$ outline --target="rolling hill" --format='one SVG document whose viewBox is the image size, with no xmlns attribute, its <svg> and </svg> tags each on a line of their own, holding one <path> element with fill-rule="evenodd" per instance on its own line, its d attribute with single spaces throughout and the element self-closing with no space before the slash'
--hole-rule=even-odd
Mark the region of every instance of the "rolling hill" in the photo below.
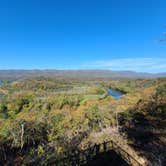
<svg viewBox="0 0 166 166">
<path fill-rule="evenodd" d="M 56 70 L 52 69 L 54 70 L 0 70 L 0 80 L 12 80 L 29 77 L 44 76 L 57 76 L 79 78 L 119 78 L 151 78 L 166 77 L 166 73 L 155 73 L 157 74 L 139 72 L 129 71 L 121 71 L 103 70 Z"/>
</svg>

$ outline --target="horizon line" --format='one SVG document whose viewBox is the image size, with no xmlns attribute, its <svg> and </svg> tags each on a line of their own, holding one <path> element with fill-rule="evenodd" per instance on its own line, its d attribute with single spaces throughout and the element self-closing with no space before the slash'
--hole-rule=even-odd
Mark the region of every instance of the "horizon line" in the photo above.
<svg viewBox="0 0 166 166">
<path fill-rule="evenodd" d="M 53 68 L 29 68 L 27 69 L 23 68 L 25 69 L 21 68 L 9 68 L 5 69 L 0 69 L 0 71 L 10 71 L 8 70 L 15 71 L 19 71 L 17 70 L 22 71 L 20 70 L 25 71 L 49 71 L 53 70 L 62 71 L 98 71 L 96 70 L 101 71 L 106 71 L 121 72 L 131 72 L 140 73 L 153 74 L 157 74 L 166 73 L 166 71 L 158 72 L 152 72 L 144 71 L 128 70 L 120 70 L 104 69 L 95 68 L 93 69 L 85 69 L 87 68 L 83 69 L 78 69 L 80 68 L 76 69 L 69 69 L 61 68 L 63 69 Z"/>
</svg>

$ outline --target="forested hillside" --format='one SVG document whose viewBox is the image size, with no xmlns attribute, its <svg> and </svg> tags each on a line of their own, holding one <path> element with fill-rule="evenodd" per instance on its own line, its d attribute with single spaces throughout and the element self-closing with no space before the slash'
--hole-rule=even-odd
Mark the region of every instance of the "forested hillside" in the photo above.
<svg viewBox="0 0 166 166">
<path fill-rule="evenodd" d="M 114 80 L 96 79 L 92 79 L 57 77 L 31 77 L 29 78 L 19 79 L 15 81 L 6 83 L 0 86 L 0 164 L 3 165 L 47 165 L 67 156 L 74 151 L 79 150 L 83 150 L 92 145 L 98 144 L 111 139 L 118 143 L 122 141 L 122 146 L 129 145 L 133 151 L 145 159 L 149 163 L 160 165 L 165 163 L 166 127 L 166 78 L 152 79 L 118 79 Z M 108 96 L 108 89 L 120 90 L 124 95 L 119 99 L 115 99 L 111 96 Z"/>
</svg>

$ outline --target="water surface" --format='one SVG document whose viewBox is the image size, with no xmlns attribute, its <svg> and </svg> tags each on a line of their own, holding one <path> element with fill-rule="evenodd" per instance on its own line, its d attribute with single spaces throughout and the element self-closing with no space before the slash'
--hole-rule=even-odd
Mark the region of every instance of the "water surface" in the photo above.
<svg viewBox="0 0 166 166">
<path fill-rule="evenodd" d="M 123 93 L 117 90 L 109 89 L 108 91 L 108 95 L 111 96 L 116 99 L 120 99 L 123 94 Z"/>
<path fill-rule="evenodd" d="M 2 80 L 1 82 L 0 80 L 0 86 L 4 85 L 3 84 Z"/>
</svg>

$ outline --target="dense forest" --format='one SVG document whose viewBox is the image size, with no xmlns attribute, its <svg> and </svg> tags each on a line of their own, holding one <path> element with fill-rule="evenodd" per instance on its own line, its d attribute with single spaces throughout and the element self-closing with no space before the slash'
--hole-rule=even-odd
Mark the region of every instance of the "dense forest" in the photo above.
<svg viewBox="0 0 166 166">
<path fill-rule="evenodd" d="M 0 165 L 51 165 L 51 163 L 56 163 L 56 165 L 69 165 L 67 162 L 62 164 L 59 161 L 74 152 L 84 150 L 93 145 L 99 144 L 105 141 L 112 140 L 122 147 L 128 147 L 132 154 L 140 157 L 145 161 L 146 165 L 164 165 L 166 157 L 166 78 L 142 79 L 130 79 L 124 78 L 118 79 L 102 79 L 94 78 L 90 79 L 80 78 L 71 78 L 59 76 L 53 77 L 47 76 L 33 77 L 23 78 L 12 81 L 8 81 L 2 80 L 0 87 Z M 120 91 L 124 94 L 120 99 L 116 99 L 108 95 L 109 88 Z"/>
</svg>

